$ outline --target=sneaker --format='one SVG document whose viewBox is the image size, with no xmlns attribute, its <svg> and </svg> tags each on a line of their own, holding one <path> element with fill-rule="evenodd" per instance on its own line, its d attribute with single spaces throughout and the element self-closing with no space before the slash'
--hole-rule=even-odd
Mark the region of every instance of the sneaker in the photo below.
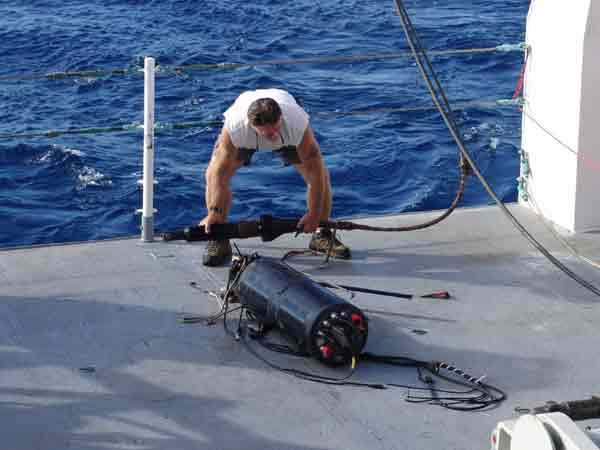
<svg viewBox="0 0 600 450">
<path fill-rule="evenodd" d="M 214 241 L 208 241 L 203 258 L 203 265 L 208 266 L 219 266 L 224 264 L 228 258 L 232 257 L 232 249 L 229 240 L 222 240 L 218 241 L 212 240 Z"/>
<path fill-rule="evenodd" d="M 328 229 L 321 229 L 316 232 L 313 235 L 309 245 L 309 249 L 318 252 L 327 254 L 329 250 L 330 242 L 333 236 L 332 232 Z M 351 259 L 351 254 L 350 249 L 342 243 L 337 238 L 333 238 L 333 245 L 331 251 L 331 256 L 340 259 Z"/>
</svg>

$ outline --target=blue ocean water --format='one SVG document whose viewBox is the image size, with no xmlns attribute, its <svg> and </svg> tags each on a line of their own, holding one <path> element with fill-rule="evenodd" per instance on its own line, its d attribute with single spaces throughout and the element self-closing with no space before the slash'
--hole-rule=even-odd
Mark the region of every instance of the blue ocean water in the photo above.
<svg viewBox="0 0 600 450">
<path fill-rule="evenodd" d="M 152 56 L 164 66 L 407 52 L 407 45 L 393 0 L 296 0 L 215 1 L 203 0 L 106 0 L 99 2 L 56 0 L 0 1 L 0 77 L 41 73 L 142 67 L 144 56 Z M 156 120 L 165 124 L 221 120 L 221 114 L 240 93 L 248 89 L 278 87 L 290 91 L 311 116 L 312 125 L 330 171 L 334 190 L 333 217 L 344 218 L 445 208 L 452 202 L 458 182 L 458 151 L 438 112 L 384 113 L 340 117 L 327 112 L 413 107 L 433 104 L 413 60 L 401 58 L 393 60 L 258 66 L 233 69 L 201 70 L 158 74 L 156 82 Z M 135 212 L 141 206 L 142 132 L 71 135 L 30 139 L 0 139 L 0 247 L 74 241 L 139 234 L 140 218 Z M 143 75 L 132 73 L 95 77 L 25 80 L 0 80 L 0 134 L 135 124 L 143 121 Z M 523 42 L 528 0 L 406 0 L 405 4 L 424 45 L 431 50 L 490 47 Z M 161 230 L 177 228 L 200 221 L 205 215 L 203 174 L 220 128 L 214 125 L 156 134 L 156 228 Z M 515 201 L 521 116 L 516 108 L 471 108 L 455 112 L 469 151 L 498 195 L 506 201 Z M 452 104 L 511 98 L 518 78 L 523 54 L 517 52 L 490 53 L 432 57 L 432 62 Z M 260 155 L 251 167 L 241 169 L 233 180 L 234 200 L 231 219 L 254 218 L 266 213 L 287 217 L 301 216 L 305 210 L 305 186 L 299 175 L 268 155 Z M 475 178 L 470 179 L 462 205 L 483 205 L 492 202 Z"/>
</svg>

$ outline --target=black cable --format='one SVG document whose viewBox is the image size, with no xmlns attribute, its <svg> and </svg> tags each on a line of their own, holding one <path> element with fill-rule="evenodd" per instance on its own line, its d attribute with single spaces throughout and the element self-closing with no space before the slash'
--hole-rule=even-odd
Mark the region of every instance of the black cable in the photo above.
<svg viewBox="0 0 600 450">
<path fill-rule="evenodd" d="M 377 227 L 345 221 L 327 221 L 320 224 L 322 227 L 335 228 L 342 230 L 359 230 L 370 231 L 393 232 L 401 232 L 421 230 L 432 226 L 444 220 L 455 210 L 463 196 L 466 184 L 466 179 L 470 172 L 469 166 L 462 158 L 459 164 L 460 174 L 459 187 L 452 203 L 442 214 L 429 221 L 419 224 L 400 227 Z"/>
<path fill-rule="evenodd" d="M 241 340 L 244 344 L 249 352 L 270 367 L 277 370 L 290 375 L 310 381 L 327 384 L 344 385 L 350 385 L 366 387 L 378 389 L 385 389 L 384 385 L 376 383 L 366 383 L 349 381 L 357 367 L 352 367 L 349 373 L 345 376 L 341 378 L 335 378 L 294 369 L 282 367 L 269 361 L 257 352 L 249 343 L 246 339 L 246 333 L 241 333 Z"/>
<path fill-rule="evenodd" d="M 478 380 L 479 381 L 464 381 L 459 379 L 455 379 L 440 373 L 439 369 L 443 367 L 438 362 L 432 365 L 424 368 L 433 375 L 441 379 L 451 383 L 471 388 L 481 393 L 482 395 L 474 398 L 470 398 L 462 403 L 472 404 L 476 406 L 457 407 L 445 402 L 441 405 L 449 409 L 464 411 L 473 411 L 491 407 L 503 401 L 507 398 L 507 394 L 501 389 Z M 468 377 L 467 380 L 475 379 L 473 377 Z"/>
<path fill-rule="evenodd" d="M 482 383 L 481 378 L 477 379 L 456 367 L 444 362 L 426 362 L 403 356 L 379 355 L 368 352 L 364 352 L 358 355 L 357 361 L 370 362 L 405 367 L 413 367 L 417 369 L 419 380 L 428 386 L 422 388 L 414 386 L 402 385 L 394 383 L 386 383 L 384 386 L 417 390 L 426 390 L 430 392 L 431 396 L 410 396 L 406 400 L 410 402 L 432 402 L 449 409 L 469 411 L 487 408 L 506 399 L 506 394 L 498 388 Z M 320 336 L 325 337 L 330 345 L 343 348 L 335 334 L 330 334 L 336 325 L 342 327 L 354 336 L 362 333 L 358 326 L 340 315 L 331 319 L 331 328 L 319 330 Z M 426 370 L 433 375 L 450 383 L 461 385 L 470 389 L 464 391 L 455 391 L 444 389 L 434 388 L 432 379 L 427 380 L 422 375 L 422 370 Z M 441 374 L 439 370 L 445 370 L 462 379 L 456 380 Z M 281 349 L 266 345 L 265 348 L 277 352 L 290 353 Z M 354 340 L 351 336 L 349 344 L 353 344 Z M 450 394 L 442 396 L 438 394 Z"/>
<path fill-rule="evenodd" d="M 380 295 L 385 296 L 395 297 L 409 300 L 413 298 L 413 295 L 380 290 L 370 289 L 346 285 L 338 285 L 329 283 L 325 281 L 312 280 L 316 283 L 324 287 L 335 289 L 342 289 L 350 291 Z"/>
<path fill-rule="evenodd" d="M 413 402 L 435 402 L 441 406 L 450 409 L 466 411 L 472 411 L 490 407 L 506 399 L 506 395 L 501 389 L 488 385 L 458 369 L 446 363 L 420 361 L 410 358 L 401 356 L 379 355 L 366 352 L 360 355 L 362 361 L 406 367 L 413 367 L 417 368 L 421 380 L 428 385 L 432 383 L 422 378 L 421 369 L 426 370 L 434 376 L 450 383 L 460 385 L 470 389 L 466 391 L 453 391 L 434 388 L 430 386 L 426 388 L 420 388 L 392 383 L 385 383 L 391 387 L 400 387 L 409 389 L 428 390 L 432 392 L 432 396 L 409 396 L 406 401 Z M 460 376 L 464 380 L 457 380 L 440 373 L 440 369 L 448 370 L 453 374 Z M 450 396 L 439 396 L 438 393 L 454 394 Z M 474 396 L 466 396 L 475 392 L 480 395 Z M 462 404 L 466 406 L 454 406 Z"/>
<path fill-rule="evenodd" d="M 265 348 L 271 351 L 284 354 L 300 357 L 306 357 L 310 355 L 302 351 L 295 349 L 288 345 L 271 342 L 265 339 L 267 333 L 263 330 L 256 332 L 252 331 L 250 334 L 251 338 Z M 249 310 L 246 310 L 247 322 L 258 322 L 257 318 L 253 314 L 249 314 Z M 252 330 L 247 324 L 246 330 Z M 284 338 L 288 335 L 283 334 Z"/>
<path fill-rule="evenodd" d="M 430 392 L 431 396 L 419 396 L 409 395 L 405 400 L 412 403 L 425 403 L 436 404 L 445 408 L 460 411 L 473 411 L 490 407 L 504 400 L 506 396 L 500 389 L 485 384 L 466 374 L 461 370 L 447 364 L 421 361 L 411 358 L 401 356 L 379 355 L 366 352 L 359 355 L 361 361 L 405 367 L 413 367 L 417 369 L 420 380 L 428 387 L 422 387 L 389 383 L 369 383 L 349 380 L 357 367 L 353 367 L 348 375 L 342 378 L 334 378 L 289 368 L 284 368 L 269 361 L 253 349 L 245 339 L 246 333 L 241 332 L 242 340 L 250 353 L 272 368 L 290 375 L 309 381 L 329 384 L 358 386 L 381 389 L 389 387 Z M 423 377 L 421 370 L 426 370 L 436 377 L 451 383 L 468 387 L 469 389 L 460 391 L 444 389 L 433 387 L 433 381 Z M 262 334 L 257 341 L 265 348 L 271 351 L 302 357 L 309 356 L 289 351 L 289 347 L 264 342 Z M 463 377 L 467 381 L 455 380 L 439 373 L 440 368 L 453 369 L 452 373 Z M 323 329 L 323 334 L 339 344 L 335 338 Z"/>
<path fill-rule="evenodd" d="M 181 317 L 180 322 L 186 324 L 205 323 L 208 325 L 212 325 L 219 319 L 223 316 L 224 309 L 222 308 L 220 312 L 214 315 L 207 316 L 195 315 L 185 315 Z M 243 308 L 241 305 L 233 309 L 227 311 L 230 313 L 234 312 Z"/>
<path fill-rule="evenodd" d="M 231 279 L 232 275 L 232 271 L 230 270 L 227 283 L 226 289 L 223 295 L 224 301 L 224 310 L 222 314 L 223 320 L 223 324 L 225 332 L 234 338 L 236 341 L 240 339 L 239 330 L 240 326 L 238 322 L 238 331 L 234 333 L 230 331 L 227 325 L 227 316 L 229 308 L 230 298 L 233 289 L 237 284 L 243 271 L 248 263 L 248 257 L 243 257 L 240 263 L 240 267 L 235 276 L 233 280 Z M 241 314 L 244 308 L 242 307 Z"/>
<path fill-rule="evenodd" d="M 253 339 L 256 341 L 262 346 L 267 349 L 274 352 L 295 356 L 300 357 L 304 357 L 309 356 L 308 354 L 294 349 L 290 346 L 282 344 L 278 344 L 271 342 L 265 341 L 261 336 L 257 336 Z"/>
<path fill-rule="evenodd" d="M 402 356 L 379 355 L 368 352 L 359 353 L 355 346 L 356 336 L 360 336 L 363 332 L 358 325 L 340 316 L 333 318 L 331 328 L 320 330 L 320 336 L 328 344 L 340 349 L 348 348 L 353 360 L 348 374 L 340 378 L 322 375 L 296 369 L 282 367 L 270 361 L 257 352 L 246 338 L 251 337 L 267 350 L 299 357 L 311 356 L 285 345 L 264 341 L 265 333 L 260 326 L 259 320 L 252 311 L 248 310 L 243 304 L 232 310 L 229 307 L 233 290 L 239 282 L 242 274 L 254 257 L 242 256 L 230 270 L 223 298 L 224 303 L 221 312 L 212 319 L 223 317 L 223 323 L 226 333 L 242 343 L 250 353 L 268 366 L 283 373 L 308 381 L 331 385 L 344 385 L 377 389 L 404 388 L 409 390 L 409 394 L 405 400 L 412 403 L 428 403 L 459 411 L 473 411 L 490 407 L 504 400 L 507 396 L 500 389 L 486 384 L 451 365 L 441 362 L 428 362 Z M 420 381 L 427 385 L 427 387 L 411 386 L 394 383 L 373 383 L 351 380 L 357 368 L 359 361 L 415 368 Z M 422 370 L 428 371 L 433 376 L 454 384 L 466 387 L 467 391 L 460 391 L 436 388 L 432 378 L 423 376 Z M 227 313 L 240 310 L 237 329 L 235 333 L 227 327 Z M 428 391 L 430 395 L 411 395 L 410 390 Z M 248 324 L 254 321 L 259 324 L 259 331 L 253 331 Z M 463 378 L 458 380 L 440 373 L 440 370 L 447 370 L 451 375 Z M 344 342 L 340 342 L 337 332 L 344 335 Z M 241 321 L 245 311 L 246 322 Z M 348 332 L 352 336 L 345 336 Z"/>
<path fill-rule="evenodd" d="M 600 290 L 590 283 L 572 271 L 557 259 L 534 238 L 508 209 L 496 194 L 481 174 L 465 147 L 457 127 L 452 116 L 452 111 L 443 89 L 432 67 L 428 57 L 411 22 L 402 0 L 395 0 L 398 12 L 401 17 L 404 31 L 418 66 L 430 92 L 431 96 L 451 134 L 459 148 L 461 156 L 465 159 L 488 193 L 522 235 L 552 263 L 579 284 L 600 297 Z M 433 84 L 437 85 L 437 91 Z"/>
</svg>

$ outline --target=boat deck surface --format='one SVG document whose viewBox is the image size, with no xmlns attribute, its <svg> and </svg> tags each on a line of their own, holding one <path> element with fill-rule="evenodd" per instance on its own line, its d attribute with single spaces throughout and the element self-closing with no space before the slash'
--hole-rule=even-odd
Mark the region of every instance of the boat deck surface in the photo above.
<svg viewBox="0 0 600 450">
<path fill-rule="evenodd" d="M 365 311 L 370 320 L 367 351 L 449 362 L 507 392 L 508 398 L 498 407 L 481 412 L 456 412 L 435 405 L 406 402 L 408 389 L 375 390 L 359 387 L 324 385 L 298 379 L 268 367 L 227 334 L 221 322 L 214 326 L 181 324 L 178 319 L 182 313 L 205 315 L 216 312 L 220 305 L 204 290 L 217 290 L 224 285 L 228 268 L 209 269 L 200 264 L 205 243 L 163 242 L 142 243 L 139 238 L 4 250 L 0 252 L 0 410 L 3 448 L 14 450 L 55 449 L 315 449 L 392 449 L 415 450 L 488 449 L 490 433 L 498 421 L 516 418 L 515 407 L 530 408 L 552 401 L 582 400 L 598 393 L 600 298 L 579 286 L 551 264 L 521 236 L 496 206 L 458 210 L 438 226 L 415 232 L 391 233 L 353 231 L 340 235 L 353 251 L 352 261 L 333 261 L 323 267 L 321 257 L 297 256 L 288 263 L 318 279 L 336 283 L 415 294 L 413 301 L 358 293 L 350 301 Z M 535 214 L 515 204 L 509 207 L 534 236 L 573 271 L 600 287 L 600 271 L 576 258 L 560 244 Z M 415 369 L 359 363 L 354 380 L 420 385 Z M 242 252 L 281 257 L 287 250 L 305 248 L 309 237 L 288 235 L 266 244 L 257 239 L 235 241 Z M 584 233 L 565 237 L 589 258 L 600 260 L 600 234 Z M 423 222 L 437 215 L 430 212 L 359 220 L 372 225 L 399 226 Z M 274 353 L 261 353 L 273 363 L 332 374 L 317 362 Z M 450 291 L 452 299 L 444 300 L 417 297 L 438 290 Z M 234 329 L 238 319 L 234 313 L 228 322 Z M 348 368 L 340 368 L 335 376 L 345 376 Z"/>
</svg>

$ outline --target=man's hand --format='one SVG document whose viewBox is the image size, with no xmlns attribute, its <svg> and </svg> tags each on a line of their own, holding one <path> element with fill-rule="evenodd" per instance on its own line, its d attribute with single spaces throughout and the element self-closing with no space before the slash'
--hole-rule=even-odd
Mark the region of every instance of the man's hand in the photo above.
<svg viewBox="0 0 600 450">
<path fill-rule="evenodd" d="M 212 213 L 208 215 L 199 223 L 199 225 L 203 225 L 205 228 L 205 233 L 208 234 L 210 233 L 210 228 L 212 224 L 215 224 L 224 223 L 223 217 L 219 214 L 216 214 Z"/>
<path fill-rule="evenodd" d="M 309 211 L 299 220 L 298 225 L 298 229 L 307 233 L 312 233 L 316 230 L 319 225 L 320 221 L 320 215 L 321 214 Z"/>
</svg>

